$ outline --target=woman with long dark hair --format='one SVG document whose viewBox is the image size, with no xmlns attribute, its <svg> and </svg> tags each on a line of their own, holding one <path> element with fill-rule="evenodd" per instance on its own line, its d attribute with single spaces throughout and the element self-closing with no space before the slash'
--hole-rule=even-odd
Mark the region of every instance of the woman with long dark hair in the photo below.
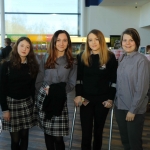
<svg viewBox="0 0 150 150">
<path fill-rule="evenodd" d="M 28 141 L 29 129 L 34 126 L 36 125 L 36 118 L 34 118 L 34 114 L 33 110 L 34 104 L 35 82 L 36 76 L 38 72 L 38 64 L 35 58 L 35 56 L 33 50 L 32 44 L 29 38 L 25 37 L 20 37 L 17 41 L 10 54 L 9 61 L 4 61 L 2 65 L 1 76 L 1 81 L 0 98 L 1 106 L 3 113 L 3 121 L 2 119 L 3 126 L 3 130 L 7 130 L 10 132 L 11 140 L 11 149 L 14 150 L 27 150 L 28 146 Z"/>
<path fill-rule="evenodd" d="M 49 47 L 48 52 L 43 59 L 40 64 L 40 69 L 36 80 L 37 104 L 39 119 L 39 125 L 44 132 L 46 146 L 48 150 L 65 150 L 65 145 L 62 137 L 68 135 L 69 127 L 68 114 L 67 103 L 67 99 L 66 94 L 71 91 L 74 87 L 76 83 L 76 73 L 77 67 L 74 59 L 72 56 L 72 47 L 70 37 L 68 33 L 64 30 L 59 30 L 54 33 Z"/>
</svg>

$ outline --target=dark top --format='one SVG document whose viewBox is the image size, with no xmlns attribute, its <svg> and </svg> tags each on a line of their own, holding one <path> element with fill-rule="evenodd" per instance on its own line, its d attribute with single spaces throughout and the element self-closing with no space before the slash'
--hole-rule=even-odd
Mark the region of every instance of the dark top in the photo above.
<svg viewBox="0 0 150 150">
<path fill-rule="evenodd" d="M 90 66 L 86 66 L 81 60 L 81 58 L 82 54 L 81 54 L 77 56 L 78 64 L 77 79 L 79 84 L 76 85 L 76 96 L 81 96 L 90 101 L 93 101 L 100 100 L 100 98 L 114 100 L 115 95 L 116 91 L 116 80 L 117 62 L 115 56 L 113 53 L 109 52 L 110 58 L 107 64 L 100 66 L 99 61 L 99 55 L 97 54 L 91 54 L 91 61 Z"/>
<path fill-rule="evenodd" d="M 1 84 L 0 95 L 0 99 L 2 110 L 3 111 L 8 110 L 8 107 L 6 97 L 8 96 L 15 99 L 23 99 L 28 97 L 31 96 L 34 98 L 35 84 L 35 79 L 31 78 L 30 71 L 29 73 L 29 68 L 27 64 L 21 64 L 21 68 L 20 69 L 12 68 L 10 64 L 10 62 L 5 62 L 2 64 L 1 77 Z"/>
<path fill-rule="evenodd" d="M 44 110 L 46 115 L 45 118 L 50 120 L 53 116 L 58 116 L 62 115 L 62 110 L 63 112 L 64 105 L 67 99 L 66 90 L 66 83 L 64 82 L 59 82 L 61 83 L 51 84 L 49 92 L 45 99 L 43 103 L 43 112 Z"/>
<path fill-rule="evenodd" d="M 2 51 L 1 55 L 2 59 L 6 59 L 9 55 L 10 51 L 11 53 L 12 47 L 10 46 L 6 46 L 6 47 L 2 49 Z"/>
<path fill-rule="evenodd" d="M 0 63 L 2 59 L 2 50 L 0 48 Z"/>
</svg>

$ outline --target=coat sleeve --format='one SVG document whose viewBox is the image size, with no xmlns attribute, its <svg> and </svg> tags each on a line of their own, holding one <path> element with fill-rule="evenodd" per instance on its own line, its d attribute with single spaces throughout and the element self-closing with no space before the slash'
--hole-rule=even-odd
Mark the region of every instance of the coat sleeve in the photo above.
<svg viewBox="0 0 150 150">
<path fill-rule="evenodd" d="M 114 54 L 111 54 L 110 63 L 109 61 L 110 65 L 110 73 L 109 71 L 110 75 L 110 85 L 108 99 L 113 100 L 114 100 L 116 92 L 116 84 L 117 72 L 117 68 L 118 64 Z"/>
<path fill-rule="evenodd" d="M 83 84 L 82 80 L 83 82 L 83 77 L 84 65 L 82 61 L 81 60 L 82 53 L 78 55 L 77 56 L 77 83 L 75 88 L 76 94 L 76 96 L 83 96 L 83 85 L 82 82 Z"/>
<path fill-rule="evenodd" d="M 70 71 L 67 83 L 65 84 L 67 84 L 66 87 L 66 93 L 68 93 L 72 91 L 76 84 L 77 74 L 77 65 L 75 61 L 73 65 L 73 66 Z"/>
<path fill-rule="evenodd" d="M 1 83 L 0 88 L 0 102 L 2 110 L 3 111 L 10 110 L 8 109 L 7 100 L 7 91 L 8 87 L 7 89 L 8 83 L 8 64 L 9 63 L 5 62 L 1 65 L 1 75 L 0 79 Z"/>
<path fill-rule="evenodd" d="M 35 80 L 35 84 L 36 94 L 38 92 L 43 83 L 44 75 L 45 70 L 44 65 L 45 64 L 44 59 L 45 61 L 44 56 L 40 63 L 39 70 L 39 71 L 37 75 L 36 82 Z"/>
<path fill-rule="evenodd" d="M 140 62 L 139 62 L 138 66 L 138 70 L 137 75 L 138 73 L 137 77 L 138 75 L 137 80 L 137 87 L 136 85 L 135 90 L 133 100 L 131 104 L 131 106 L 129 112 L 134 113 L 132 114 L 136 114 L 139 110 L 142 107 L 140 106 L 144 104 L 142 103 L 146 103 L 145 106 L 147 103 L 148 99 L 147 95 L 149 87 L 149 76 L 150 78 L 149 65 L 148 61 L 145 57 L 145 60 L 143 60 Z"/>
</svg>

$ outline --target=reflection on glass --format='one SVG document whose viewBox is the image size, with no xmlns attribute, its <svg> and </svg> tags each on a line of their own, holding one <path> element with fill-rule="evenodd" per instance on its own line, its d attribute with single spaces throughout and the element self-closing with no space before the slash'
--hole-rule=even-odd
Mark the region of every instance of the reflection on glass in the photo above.
<svg viewBox="0 0 150 150">
<path fill-rule="evenodd" d="M 145 54 L 146 52 L 146 47 L 144 45 L 142 48 L 142 45 L 139 49 L 139 51 L 140 53 Z"/>
<path fill-rule="evenodd" d="M 53 34 L 56 30 L 60 30 L 60 29 L 68 31 L 70 35 L 78 35 L 78 24 L 77 26 L 78 19 L 78 15 L 36 15 L 18 14 L 6 14 L 5 16 L 6 30 L 6 34 Z"/>
<path fill-rule="evenodd" d="M 85 43 L 72 43 L 72 53 L 74 58 L 76 58 L 76 55 L 85 50 Z"/>
<path fill-rule="evenodd" d="M 78 13 L 78 0 L 62 0 L 64 1 L 58 0 L 26 0 L 23 1 L 19 0 L 5 0 L 5 11 L 8 12 L 22 12 L 39 13 Z"/>
</svg>

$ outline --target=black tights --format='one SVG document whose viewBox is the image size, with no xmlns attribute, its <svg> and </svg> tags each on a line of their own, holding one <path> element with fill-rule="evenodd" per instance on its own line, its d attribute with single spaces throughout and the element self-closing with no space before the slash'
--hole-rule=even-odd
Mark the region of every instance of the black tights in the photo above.
<svg viewBox="0 0 150 150">
<path fill-rule="evenodd" d="M 28 146 L 28 141 L 29 129 L 23 129 L 17 132 L 10 132 L 11 138 L 11 150 L 27 150 Z"/>
<path fill-rule="evenodd" d="M 63 136 L 53 136 L 46 134 L 44 134 L 45 138 L 45 142 L 46 144 L 47 150 L 65 150 L 65 145 L 63 140 Z"/>
</svg>

